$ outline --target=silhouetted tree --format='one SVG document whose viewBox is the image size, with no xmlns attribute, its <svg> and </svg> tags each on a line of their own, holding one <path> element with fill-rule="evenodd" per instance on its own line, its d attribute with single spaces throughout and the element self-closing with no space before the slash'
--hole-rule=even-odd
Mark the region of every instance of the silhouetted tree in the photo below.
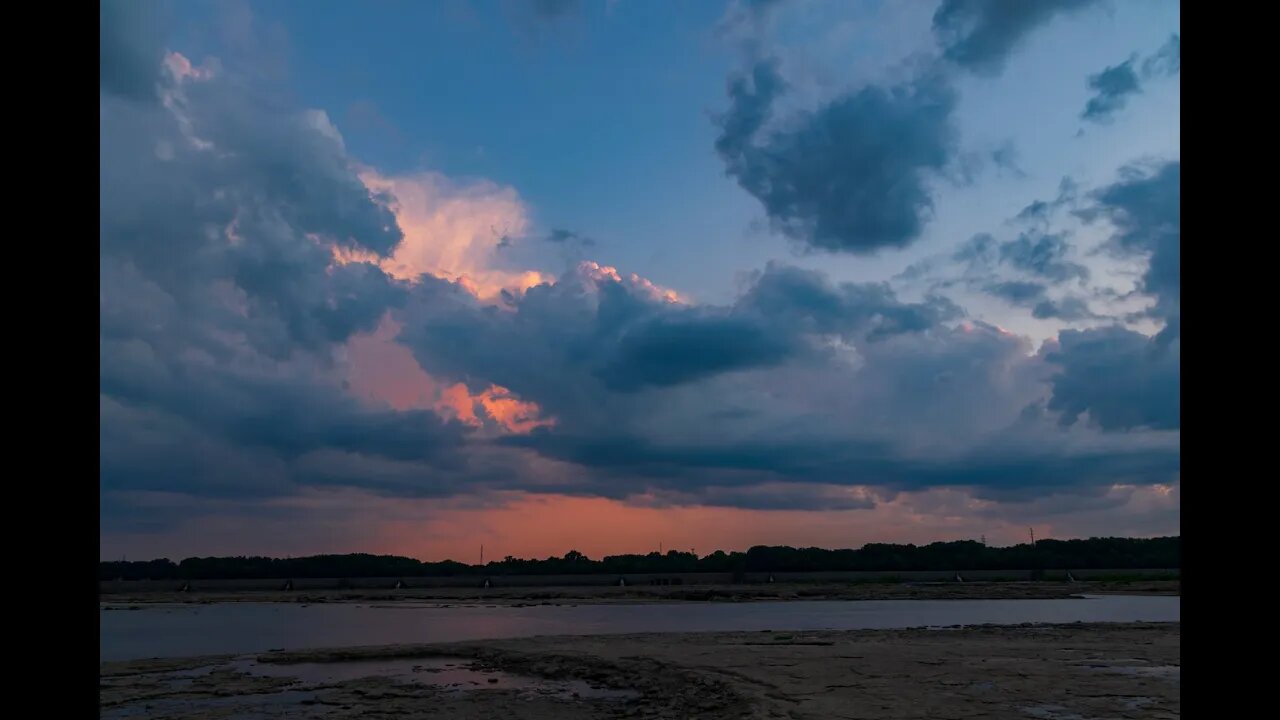
<svg viewBox="0 0 1280 720">
<path fill-rule="evenodd" d="M 716 551 L 700 558 L 690 551 L 606 556 L 598 562 L 575 550 L 543 560 L 523 559 L 507 556 L 482 567 L 453 561 L 425 562 L 406 557 L 363 554 L 325 555 L 285 559 L 261 557 L 189 557 L 176 564 L 167 558 L 145 561 L 103 561 L 99 567 L 99 580 L 241 579 L 334 578 L 608 573 L 613 574 L 728 572 L 740 579 L 745 572 L 813 572 L 822 571 L 1003 570 L 1180 568 L 1180 536 L 1145 539 L 1121 538 L 1095 538 L 1075 540 L 1039 540 L 1034 548 L 1029 543 L 997 548 L 973 541 L 936 542 L 926 545 L 870 543 L 859 549 L 796 548 L 785 546 L 754 546 L 744 553 Z"/>
</svg>

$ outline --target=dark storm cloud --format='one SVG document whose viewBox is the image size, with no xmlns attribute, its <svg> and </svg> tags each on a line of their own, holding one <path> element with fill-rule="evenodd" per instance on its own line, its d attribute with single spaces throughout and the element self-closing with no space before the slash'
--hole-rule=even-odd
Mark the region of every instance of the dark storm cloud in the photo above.
<svg viewBox="0 0 1280 720">
<path fill-rule="evenodd" d="M 240 154 L 217 171 L 237 178 L 240 191 L 270 205 L 301 233 L 319 233 L 347 247 L 360 247 L 385 256 L 403 239 L 392 212 L 382 203 L 375 200 L 353 171 L 352 162 L 337 131 L 323 112 L 291 112 L 266 93 L 247 94 L 222 83 L 190 83 L 185 93 L 194 133 L 216 147 L 235 147 Z"/>
<path fill-rule="evenodd" d="M 497 314 L 444 283 L 423 287 L 418 302 L 408 309 L 402 337 L 428 371 L 463 380 L 478 376 L 535 399 L 553 414 L 570 416 L 601 405 L 591 395 L 682 385 L 737 370 L 772 367 L 810 351 L 814 336 L 833 334 L 873 341 L 905 333 L 921 332 L 959 314 L 959 310 L 940 298 L 917 304 L 900 302 L 885 284 L 832 284 L 817 273 L 771 263 L 734 305 L 691 307 L 667 301 L 636 282 L 580 272 L 562 278 L 555 284 L 534 287 L 513 302 L 514 312 Z"/>
<path fill-rule="evenodd" d="M 778 329 L 802 330 L 814 334 L 838 334 L 846 338 L 862 335 L 871 341 L 906 332 L 919 332 L 961 315 L 960 309 L 943 298 L 930 298 L 922 303 L 902 303 L 886 283 L 831 283 L 821 273 L 771 262 L 738 302 L 737 309 L 750 311 L 768 319 Z"/>
<path fill-rule="evenodd" d="M 1138 288 L 1156 299 L 1150 314 L 1163 320 L 1166 326 L 1153 338 L 1119 327 L 1061 333 L 1058 348 L 1047 355 L 1047 360 L 1062 369 L 1053 379 L 1049 408 L 1061 412 L 1062 424 L 1074 424 L 1086 411 L 1091 422 L 1107 432 L 1137 428 L 1176 429 L 1180 428 L 1180 165 L 1177 161 L 1147 170 L 1129 168 L 1120 181 L 1091 194 L 1094 205 L 1077 212 L 1087 220 L 1105 216 L 1115 229 L 1109 248 L 1121 257 L 1146 256 L 1148 265 Z"/>
<path fill-rule="evenodd" d="M 534 449 L 543 455 L 627 477 L 644 477 L 647 487 L 694 492 L 706 487 L 721 488 L 731 484 L 736 473 L 766 473 L 768 477 L 836 485 L 869 485 L 896 491 L 918 490 L 931 487 L 974 487 L 979 496 L 996 496 L 1027 491 L 1038 493 L 1051 488 L 1103 486 L 1118 483 L 1146 484 L 1171 482 L 1181 468 L 1177 448 L 1161 447 L 1079 452 L 1029 451 L 1024 448 L 981 448 L 959 456 L 943 458 L 909 457 L 881 444 L 853 441 L 831 442 L 768 440 L 712 447 L 658 445 L 639 437 L 576 436 L 540 431 L 528 436 L 504 438 L 504 444 Z M 803 501 L 803 487 L 792 497 L 796 505 L 817 509 L 828 505 Z M 759 483 L 759 475 L 748 474 L 746 484 Z"/>
<path fill-rule="evenodd" d="M 100 4 L 100 86 L 102 91 L 140 101 L 149 101 L 156 99 L 156 86 L 161 80 L 161 65 L 167 6 L 160 0 L 102 0 Z"/>
<path fill-rule="evenodd" d="M 239 331 L 258 351 L 284 358 L 297 346 L 311 351 L 371 328 L 387 307 L 397 304 L 403 292 L 377 268 L 361 264 L 334 267 L 326 242 L 385 253 L 402 237 L 393 216 L 356 178 L 339 136 L 322 114 L 292 111 L 261 98 L 248 97 L 220 78 L 192 80 L 170 73 L 163 88 L 173 109 L 104 97 L 101 122 L 100 205 L 100 246 L 105 279 L 123 282 L 103 304 L 103 315 L 144 288 L 178 307 L 168 332 L 192 335 L 214 327 Z"/>
<path fill-rule="evenodd" d="M 1180 72 L 1180 37 L 1175 34 L 1157 52 L 1141 61 L 1135 55 L 1119 65 L 1108 67 L 1101 72 L 1088 78 L 1088 87 L 1096 93 L 1089 101 L 1081 115 L 1082 119 L 1098 122 L 1107 122 L 1126 105 L 1129 97 L 1141 93 L 1143 82 L 1159 77 L 1168 77 Z M 1138 72 L 1137 67 L 1141 67 L 1141 78 Z"/>
<path fill-rule="evenodd" d="M 1032 31 L 1058 15 L 1075 11 L 1096 4 L 1097 0 L 944 0 L 933 16 L 933 30 L 942 46 L 944 57 L 958 65 L 976 73 L 994 75 L 1002 70 L 1008 58 Z"/>
<path fill-rule="evenodd" d="M 1088 221 L 1102 216 L 1109 220 L 1115 229 L 1109 249 L 1121 256 L 1147 256 L 1148 266 L 1142 277 L 1140 290 L 1156 298 L 1154 314 L 1166 321 L 1175 333 L 1180 316 L 1180 161 L 1173 161 L 1150 169 L 1132 168 L 1125 170 L 1120 181 L 1092 193 L 1094 205 L 1077 212 Z"/>
<path fill-rule="evenodd" d="M 894 87 L 869 86 L 838 98 L 811 112 L 802 113 L 774 130 L 766 129 L 775 100 L 787 89 L 774 60 L 758 61 L 748 75 L 737 76 L 729 81 L 730 109 L 720 120 L 722 131 L 715 147 L 726 165 L 726 172 L 761 202 L 774 228 L 813 250 L 861 253 L 906 246 L 918 238 L 933 211 L 932 178 L 951 162 L 956 152 L 956 132 L 952 116 L 957 98 L 944 78 L 932 76 Z"/>
<path fill-rule="evenodd" d="M 315 453 L 338 453 L 371 461 L 407 463 L 424 479 L 455 467 L 468 429 L 425 410 L 398 412 L 365 408 L 343 391 L 332 371 L 333 349 L 355 334 L 372 330 L 382 316 L 406 300 L 406 287 L 368 263 L 336 264 L 331 247 L 388 254 L 402 238 L 393 215 L 359 180 L 340 136 L 324 114 L 281 105 L 272 94 L 214 68 L 192 68 L 179 55 L 162 62 L 157 39 L 116 23 L 110 52 L 138 61 L 132 76 L 147 78 L 164 103 L 153 102 L 147 93 L 125 92 L 119 76 L 104 70 L 101 104 L 100 211 L 100 306 L 101 480 L 103 492 L 183 493 L 208 497 L 253 497 L 287 494 L 318 477 L 303 466 Z M 135 13 L 147 3 L 128 3 Z"/>
<path fill-rule="evenodd" d="M 216 437 L 243 447 L 260 447 L 287 459 L 324 447 L 400 460 L 424 460 L 436 457 L 458 446 L 463 428 L 426 411 L 371 411 L 332 389 L 292 378 L 258 377 L 228 369 L 172 362 L 149 378 L 127 366 L 132 359 L 118 352 L 119 348 L 108 344 L 103 347 L 100 392 L 117 400 L 167 412 Z"/>
<path fill-rule="evenodd" d="M 120 400 L 104 389 L 100 397 L 100 444 L 99 448 L 100 486 L 103 493 L 132 492 L 157 492 L 215 497 L 238 497 L 259 498 L 283 495 L 294 491 L 286 461 L 266 450 L 247 449 L 203 431 L 180 416 L 156 408 Z"/>
<path fill-rule="evenodd" d="M 1064 330 L 1058 338 L 1059 347 L 1047 354 L 1047 359 L 1061 367 L 1061 372 L 1052 377 L 1053 392 L 1048 409 L 1060 412 L 1062 425 L 1072 425 L 1087 411 L 1090 421 L 1107 432 L 1144 427 L 1163 430 L 1180 428 L 1180 343 L 1176 340 L 1165 347 L 1144 335 L 1120 327 L 1110 327 L 1082 331 Z"/>
<path fill-rule="evenodd" d="M 747 502 L 746 497 L 709 488 L 754 487 L 764 482 L 870 485 L 909 489 L 942 485 L 976 487 L 991 493 L 1043 488 L 1169 481 L 1178 468 L 1177 452 L 1166 444 L 1144 449 L 1071 449 L 1056 440 L 1053 421 L 1019 420 L 1023 408 L 1042 399 L 1043 381 L 1059 367 L 1030 355 L 1026 341 L 987 325 L 946 326 L 960 311 L 947 302 L 904 303 L 879 284 L 833 284 L 817 272 L 772 264 L 757 276 L 732 306 L 691 309 L 648 296 L 637 287 L 609 277 L 581 275 L 531 289 L 509 312 L 490 312 L 442 284 L 430 292 L 455 298 L 453 309 L 438 301 L 407 306 L 404 336 L 427 371 L 452 378 L 498 382 L 557 416 L 557 426 L 497 441 L 583 468 L 590 478 L 579 491 L 620 498 L 652 491 Z M 860 357 L 853 367 L 820 350 L 820 337 L 842 336 Z M 745 408 L 741 403 L 763 392 L 775 398 L 793 398 L 801 415 L 790 415 L 781 399 Z M 927 446 L 973 443 L 967 449 L 936 453 L 906 449 L 918 442 Z M 809 505 L 798 490 L 788 506 Z M 660 438 L 644 428 L 655 424 L 665 429 Z M 1009 431 L 1026 421 L 1031 429 Z"/>
<path fill-rule="evenodd" d="M 769 329 L 749 320 L 731 317 L 704 316 L 695 312 L 658 315 L 632 327 L 619 338 L 616 351 L 595 373 L 611 389 L 625 391 L 651 386 L 660 387 L 685 383 L 729 371 L 775 365 L 795 352 L 786 337 L 771 333 Z"/>
</svg>

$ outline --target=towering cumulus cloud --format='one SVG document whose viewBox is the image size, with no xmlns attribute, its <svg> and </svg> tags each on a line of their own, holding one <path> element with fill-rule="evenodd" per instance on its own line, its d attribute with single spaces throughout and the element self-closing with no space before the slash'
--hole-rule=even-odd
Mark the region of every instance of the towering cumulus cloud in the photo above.
<svg viewBox="0 0 1280 720">
<path fill-rule="evenodd" d="M 343 390 L 333 371 L 334 352 L 354 336 L 373 331 L 387 312 L 405 303 L 409 290 L 372 263 L 334 263 L 335 252 L 363 253 L 376 258 L 388 256 L 404 237 L 385 197 L 362 183 L 340 135 L 323 112 L 293 109 L 228 77 L 216 63 L 194 65 L 179 53 L 161 53 L 155 19 L 136 16 L 152 3 L 104 4 L 100 179 L 100 354 L 102 489 L 109 508 L 138 493 L 187 493 L 198 496 L 268 496 L 294 493 L 299 483 L 320 477 L 309 470 L 323 454 L 439 468 L 454 467 L 467 428 L 427 410 L 371 410 Z"/>
</svg>

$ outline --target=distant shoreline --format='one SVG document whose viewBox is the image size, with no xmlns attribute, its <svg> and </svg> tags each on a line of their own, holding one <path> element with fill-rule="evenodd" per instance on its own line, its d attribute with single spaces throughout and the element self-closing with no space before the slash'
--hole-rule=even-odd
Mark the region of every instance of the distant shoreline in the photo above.
<svg viewBox="0 0 1280 720">
<path fill-rule="evenodd" d="M 286 576 L 223 578 L 183 578 L 99 580 L 99 593 L 198 591 L 210 592 L 229 591 L 338 590 L 515 587 L 621 586 L 748 585 L 779 583 L 887 583 L 942 582 L 1105 581 L 1172 580 L 1180 578 L 1180 568 L 1097 568 L 1096 569 L 910 570 L 788 572 L 683 572 L 531 574 L 479 573 L 462 575 L 308 576 Z"/>
<path fill-rule="evenodd" d="M 1130 578 L 1121 580 L 1040 581 L 871 582 L 787 582 L 736 584 L 524 586 L 496 585 L 489 587 L 427 587 L 394 589 L 389 587 L 238 590 L 202 590 L 194 583 L 190 591 L 152 589 L 133 592 L 99 593 L 104 609 L 126 609 L 130 605 L 173 603 L 272 602 L 285 603 L 399 603 L 521 605 L 680 602 L 738 602 L 832 600 L 969 599 L 1043 599 L 1068 598 L 1085 594 L 1127 594 L 1180 595 L 1180 580 Z"/>
</svg>

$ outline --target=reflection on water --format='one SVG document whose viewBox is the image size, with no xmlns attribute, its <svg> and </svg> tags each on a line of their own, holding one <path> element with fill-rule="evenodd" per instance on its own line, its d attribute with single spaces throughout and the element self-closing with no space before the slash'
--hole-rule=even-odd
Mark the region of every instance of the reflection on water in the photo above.
<svg viewBox="0 0 1280 720">
<path fill-rule="evenodd" d="M 1180 598 L 1175 596 L 1087 596 L 1082 599 L 822 601 L 727 603 L 660 603 L 627 605 L 398 607 L 342 604 L 230 603 L 202 605 L 145 605 L 136 612 L 100 612 L 100 659 L 113 660 L 264 652 L 270 650 L 475 640 L 546 635 L 575 635 L 659 632 L 861 629 L 987 624 L 1162 621 L 1180 620 Z"/>
</svg>

